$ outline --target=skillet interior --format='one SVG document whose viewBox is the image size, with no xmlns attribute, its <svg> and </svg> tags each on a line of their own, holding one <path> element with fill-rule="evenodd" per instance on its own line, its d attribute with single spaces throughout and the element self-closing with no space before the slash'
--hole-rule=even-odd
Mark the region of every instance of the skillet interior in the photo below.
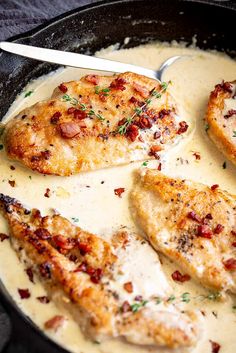
<svg viewBox="0 0 236 353">
<path fill-rule="evenodd" d="M 202 48 L 223 50 L 232 56 L 236 56 L 235 44 L 232 38 L 235 28 L 236 6 L 235 2 L 223 1 L 159 0 L 139 0 L 121 1 L 107 1 L 94 5 L 87 6 L 58 17 L 46 26 L 42 26 L 37 29 L 22 36 L 10 39 L 22 43 L 45 47 L 91 54 L 102 47 L 106 47 L 115 43 L 123 43 L 125 37 L 130 37 L 129 44 L 121 44 L 122 48 L 131 47 L 153 40 L 161 40 L 170 41 L 174 39 L 178 41 L 183 40 L 191 44 L 193 36 L 197 35 L 197 45 Z M 4 53 L 0 53 L 0 121 L 16 96 L 29 81 L 58 67 L 50 64 L 45 64 Z M 2 299 L 13 320 L 13 329 L 25 344 L 29 352 L 66 352 L 53 343 L 34 326 L 20 311 L 12 302 L 3 286 L 1 292 Z"/>
</svg>

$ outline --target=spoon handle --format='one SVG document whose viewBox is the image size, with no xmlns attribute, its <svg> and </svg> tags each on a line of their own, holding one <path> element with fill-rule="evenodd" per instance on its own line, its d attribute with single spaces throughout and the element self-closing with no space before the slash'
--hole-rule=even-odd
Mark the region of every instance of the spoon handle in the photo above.
<svg viewBox="0 0 236 353">
<path fill-rule="evenodd" d="M 11 42 L 0 42 L 0 48 L 5 51 L 25 57 L 45 62 L 48 62 L 66 66 L 96 70 L 101 71 L 120 73 L 128 71 L 144 75 L 156 79 L 155 71 L 150 70 L 145 68 L 133 65 L 105 59 L 103 59 L 92 56 L 85 55 L 77 53 L 68 52 L 25 45 Z"/>
</svg>

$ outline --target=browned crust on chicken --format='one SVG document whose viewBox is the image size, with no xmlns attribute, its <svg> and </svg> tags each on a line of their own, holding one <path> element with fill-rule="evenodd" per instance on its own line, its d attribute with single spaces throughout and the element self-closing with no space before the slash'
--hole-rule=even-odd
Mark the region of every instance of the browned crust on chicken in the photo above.
<svg viewBox="0 0 236 353">
<path fill-rule="evenodd" d="M 225 99 L 236 97 L 236 81 L 231 82 L 222 82 L 221 84 L 217 84 L 214 89 L 211 93 L 209 98 L 207 112 L 206 116 L 207 128 L 207 132 L 209 136 L 223 154 L 231 161 L 236 165 L 236 109 L 233 113 L 233 109 L 229 109 L 229 111 L 224 114 L 225 103 Z"/>
<path fill-rule="evenodd" d="M 162 346 L 172 348 L 193 346 L 197 342 L 198 331 L 197 316 L 192 312 L 181 312 L 169 302 L 167 310 L 144 307 L 135 312 L 125 309 L 122 313 L 120 299 L 106 288 L 106 283 L 113 278 L 113 270 L 116 265 L 117 257 L 115 253 L 116 248 L 124 245 L 128 240 L 127 234 L 118 234 L 116 242 L 114 237 L 114 247 L 102 239 L 79 228 L 72 224 L 66 219 L 58 215 L 42 217 L 39 211 L 35 209 L 31 211 L 27 210 L 17 201 L 0 193 L 0 208 L 9 224 L 11 239 L 18 254 L 24 251 L 32 264 L 33 271 L 37 273 L 48 291 L 48 295 L 52 297 L 56 294 L 57 299 L 64 301 L 78 322 L 84 334 L 91 339 L 100 340 L 107 338 L 123 337 L 130 343 L 141 345 Z"/>
<path fill-rule="evenodd" d="M 131 73 L 125 73 L 120 75 L 108 76 L 87 76 L 78 81 L 73 81 L 61 84 L 54 92 L 51 99 L 37 103 L 31 107 L 27 108 L 6 124 L 5 132 L 3 137 L 7 153 L 10 158 L 17 160 L 33 170 L 46 174 L 66 175 L 127 163 L 131 161 L 154 158 L 158 152 L 175 143 L 178 136 L 185 132 L 189 126 L 184 122 L 178 122 L 176 105 L 165 86 L 161 86 L 157 81 L 143 76 Z"/>
<path fill-rule="evenodd" d="M 236 293 L 236 197 L 221 190 L 215 185 L 211 187 L 198 183 L 168 177 L 155 170 L 147 170 L 143 176 L 139 175 L 131 195 L 131 200 L 135 218 L 147 236 L 154 248 L 168 256 L 194 278 L 201 282 L 205 286 L 220 291 L 230 290 Z"/>
</svg>

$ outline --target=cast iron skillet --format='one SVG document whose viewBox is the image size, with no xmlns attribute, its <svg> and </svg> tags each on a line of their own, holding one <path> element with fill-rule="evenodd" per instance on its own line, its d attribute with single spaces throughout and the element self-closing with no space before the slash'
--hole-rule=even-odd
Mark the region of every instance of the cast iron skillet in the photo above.
<svg viewBox="0 0 236 353">
<path fill-rule="evenodd" d="M 236 47 L 232 36 L 235 32 L 236 10 L 236 2 L 224 0 L 219 1 L 207 0 L 117 0 L 113 1 L 105 1 L 79 8 L 56 18 L 50 22 L 22 36 L 11 38 L 12 41 L 32 45 L 91 54 L 97 50 L 118 42 L 122 48 L 132 47 L 141 43 L 146 43 L 153 40 L 159 40 L 170 41 L 174 39 L 178 41 L 183 40 L 191 44 L 193 36 L 196 36 L 198 46 L 204 49 L 217 49 L 225 52 L 232 56 L 236 56 Z M 4 53 L 0 53 L 0 121 L 16 96 L 29 81 L 58 67 L 57 66 L 38 62 Z M 31 353 L 66 353 L 66 351 L 51 341 L 20 310 L 11 299 L 2 283 L 0 287 L 1 299 L 12 320 L 14 330 L 22 340 L 27 351 Z M 123 44 L 126 37 L 130 37 L 128 44 Z"/>
</svg>

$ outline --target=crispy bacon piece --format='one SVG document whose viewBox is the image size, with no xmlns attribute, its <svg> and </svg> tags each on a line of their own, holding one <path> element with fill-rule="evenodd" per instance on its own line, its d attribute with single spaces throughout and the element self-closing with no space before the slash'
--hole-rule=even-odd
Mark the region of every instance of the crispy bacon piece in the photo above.
<svg viewBox="0 0 236 353">
<path fill-rule="evenodd" d="M 217 224 L 217 225 L 214 230 L 215 235 L 216 234 L 220 234 L 224 229 L 224 226 L 220 224 Z"/>
<path fill-rule="evenodd" d="M 197 228 L 197 236 L 209 239 L 213 238 L 212 237 L 212 231 L 208 225 L 202 224 L 204 225 L 199 225 Z"/>
<path fill-rule="evenodd" d="M 46 296 L 40 296 L 36 298 L 38 301 L 44 304 L 48 304 L 50 301 L 48 297 Z"/>
<path fill-rule="evenodd" d="M 177 134 L 181 134 L 186 132 L 187 131 L 189 126 L 188 125 L 185 121 L 181 121 L 179 124 L 179 128 L 177 132 Z"/>
<path fill-rule="evenodd" d="M 77 109 L 75 109 L 73 113 L 74 114 L 74 118 L 80 120 L 82 120 L 86 118 L 87 117 L 87 113 L 85 111 Z"/>
<path fill-rule="evenodd" d="M 220 344 L 211 340 L 210 339 L 211 347 L 211 352 L 214 353 L 219 353 L 221 346 Z"/>
<path fill-rule="evenodd" d="M 190 211 L 189 213 L 188 211 L 187 218 L 188 218 L 192 220 L 197 221 L 199 223 L 203 222 L 202 221 L 201 217 L 197 215 L 194 211 Z"/>
<path fill-rule="evenodd" d="M 97 75 L 91 75 L 93 74 L 85 76 L 85 79 L 86 81 L 95 85 L 98 85 L 99 83 L 99 76 Z"/>
<path fill-rule="evenodd" d="M 47 229 L 43 228 L 37 228 L 35 232 L 35 235 L 41 239 L 44 240 L 50 239 L 51 238 L 51 234 L 50 233 Z"/>
<path fill-rule="evenodd" d="M 18 293 L 19 293 L 21 299 L 28 299 L 31 295 L 29 289 L 18 289 Z"/>
<path fill-rule="evenodd" d="M 59 126 L 59 130 L 62 137 L 70 139 L 76 137 L 80 132 L 80 127 L 77 123 L 73 122 L 64 122 L 66 123 L 61 123 Z"/>
<path fill-rule="evenodd" d="M 62 316 L 60 315 L 56 315 L 50 319 L 47 321 L 46 321 L 44 325 L 45 329 L 48 329 L 56 331 L 64 324 L 65 320 L 66 319 Z"/>
<path fill-rule="evenodd" d="M 121 307 L 121 311 L 124 313 L 128 313 L 127 312 L 131 311 L 131 307 L 128 301 L 124 301 Z"/>
<path fill-rule="evenodd" d="M 139 134 L 138 127 L 136 125 L 132 124 L 127 128 L 126 135 L 132 142 L 134 142 Z"/>
<path fill-rule="evenodd" d="M 33 284 L 34 282 L 34 276 L 33 272 L 32 267 L 30 267 L 25 270 L 25 271 L 29 279 Z"/>
<path fill-rule="evenodd" d="M 45 197 L 49 198 L 50 196 L 50 189 L 48 188 L 46 188 L 46 190 L 44 194 Z"/>
<path fill-rule="evenodd" d="M 217 184 L 215 184 L 211 186 L 211 190 L 213 191 L 217 189 L 218 187 L 219 189 L 219 185 Z"/>
<path fill-rule="evenodd" d="M 56 124 L 59 120 L 59 119 L 62 115 L 62 113 L 58 111 L 54 113 L 51 118 L 50 121 L 52 124 Z"/>
<path fill-rule="evenodd" d="M 116 90 L 120 90 L 122 91 L 126 89 L 126 87 L 124 85 L 127 83 L 125 79 L 121 78 L 117 78 L 111 82 L 110 87 L 111 88 Z"/>
<path fill-rule="evenodd" d="M 132 293 L 133 291 L 133 286 L 132 282 L 128 282 L 124 283 L 124 288 L 128 293 Z"/>
<path fill-rule="evenodd" d="M 171 276 L 173 280 L 179 282 L 183 283 L 190 280 L 191 279 L 190 275 L 186 274 L 182 275 L 177 269 L 175 272 L 173 272 Z"/>
<path fill-rule="evenodd" d="M 232 258 L 230 258 L 228 259 L 224 261 L 223 260 L 224 265 L 227 270 L 232 271 L 236 270 L 236 259 Z"/>
<path fill-rule="evenodd" d="M 66 85 L 63 83 L 61 83 L 58 87 L 61 92 L 66 93 L 68 89 Z"/>
<path fill-rule="evenodd" d="M 226 113 L 228 114 L 224 115 L 224 118 L 227 119 L 233 116 L 234 115 L 236 115 L 236 110 L 235 109 L 231 109 Z"/>
<path fill-rule="evenodd" d="M 53 238 L 52 238 L 58 248 L 60 248 L 64 250 L 70 250 L 74 248 L 77 243 L 77 240 L 73 238 L 68 238 L 61 235 L 55 235 L 57 236 L 53 236 Z"/>
<path fill-rule="evenodd" d="M 3 233 L 0 233 L 0 240 L 2 243 L 5 239 L 9 239 L 9 236 Z"/>
<path fill-rule="evenodd" d="M 114 191 L 115 195 L 119 196 L 120 198 L 123 196 L 121 196 L 123 192 L 124 194 L 125 188 L 121 188 L 123 187 L 114 189 Z"/>
</svg>

